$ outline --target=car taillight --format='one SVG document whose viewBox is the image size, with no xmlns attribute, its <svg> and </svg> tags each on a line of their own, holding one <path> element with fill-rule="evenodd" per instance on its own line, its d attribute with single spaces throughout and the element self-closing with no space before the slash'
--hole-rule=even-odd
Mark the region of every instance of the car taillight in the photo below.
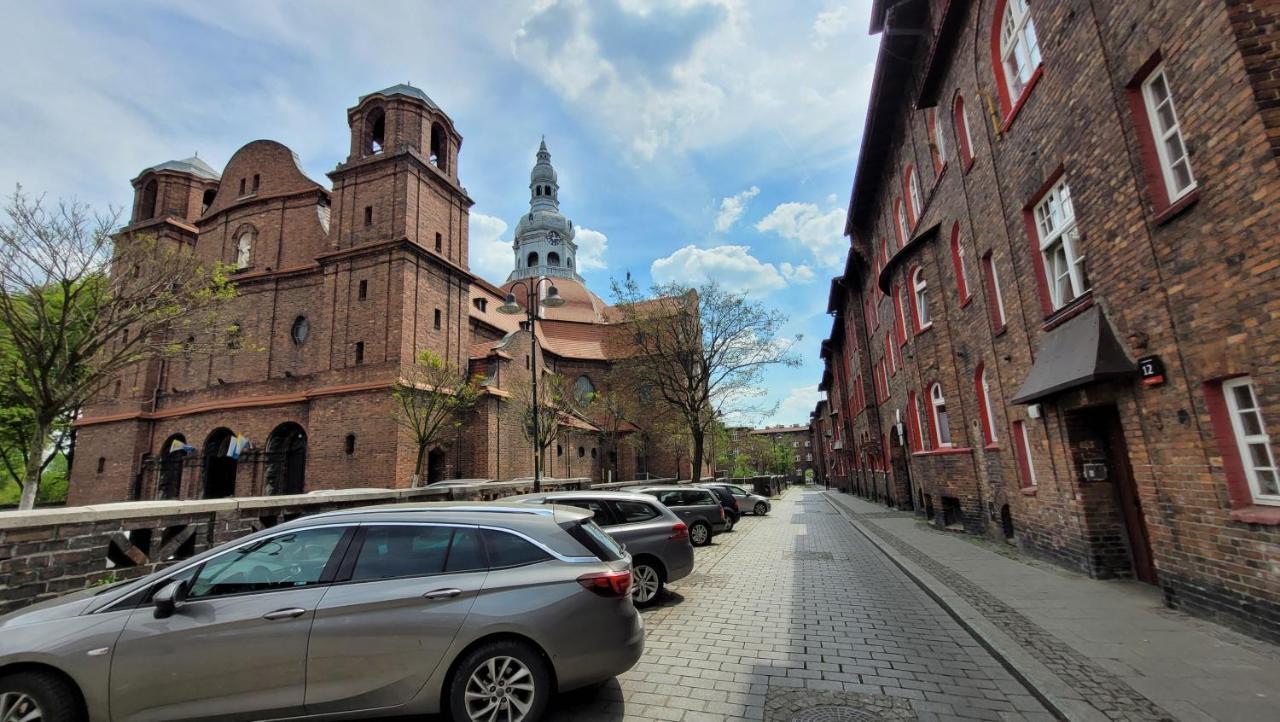
<svg viewBox="0 0 1280 722">
<path fill-rule="evenodd" d="M 720 516 L 722 521 L 726 519 L 725 511 L 723 506 L 719 507 Z"/>
<path fill-rule="evenodd" d="M 577 581 L 586 589 L 604 597 L 625 597 L 630 595 L 632 582 L 632 573 L 628 570 L 587 574 L 579 577 Z"/>
<path fill-rule="evenodd" d="M 677 523 L 671 528 L 672 533 L 668 540 L 675 541 L 683 541 L 689 539 L 689 533 L 687 525 L 683 523 Z"/>
<path fill-rule="evenodd" d="M 739 503 L 736 497 L 731 497 L 732 506 L 735 511 L 740 511 Z"/>
</svg>

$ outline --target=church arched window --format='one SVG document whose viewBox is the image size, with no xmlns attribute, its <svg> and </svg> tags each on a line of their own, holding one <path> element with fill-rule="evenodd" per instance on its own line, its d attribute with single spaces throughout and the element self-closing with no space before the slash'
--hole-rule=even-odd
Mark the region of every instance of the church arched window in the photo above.
<svg viewBox="0 0 1280 722">
<path fill-rule="evenodd" d="M 560 258 L 558 254 L 554 252 L 550 252 L 547 257 L 547 264 L 550 266 L 560 266 Z"/>
<path fill-rule="evenodd" d="M 541 187 L 540 185 L 535 187 L 535 195 L 538 196 L 542 196 L 542 185 Z"/>
<path fill-rule="evenodd" d="M 574 260 L 572 256 L 567 257 L 567 266 L 570 270 L 574 268 Z"/>
<path fill-rule="evenodd" d="M 144 185 L 139 216 L 140 221 L 156 217 L 158 188 L 156 180 L 152 179 Z"/>
<path fill-rule="evenodd" d="M 430 162 L 437 166 L 441 170 L 447 172 L 447 145 L 445 132 L 443 126 L 437 122 L 432 124 L 430 142 Z"/>
<path fill-rule="evenodd" d="M 366 117 L 366 138 L 365 153 L 370 155 L 382 152 L 385 142 L 385 112 L 380 108 L 374 108 Z"/>
<path fill-rule="evenodd" d="M 532 252 L 528 254 L 527 261 L 527 267 L 533 267 L 538 265 L 539 258 L 537 252 Z"/>
</svg>

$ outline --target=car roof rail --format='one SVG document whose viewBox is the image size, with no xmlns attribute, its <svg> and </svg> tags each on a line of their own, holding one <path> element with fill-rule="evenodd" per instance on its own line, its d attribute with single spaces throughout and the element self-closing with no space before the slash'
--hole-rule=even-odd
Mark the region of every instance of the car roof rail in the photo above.
<svg viewBox="0 0 1280 722">
<path fill-rule="evenodd" d="M 519 514 L 542 516 L 554 516 L 555 510 L 536 505 L 502 506 L 470 505 L 447 505 L 449 506 L 399 508 L 367 507 L 329 512 L 322 516 L 335 516 L 378 513 L 464 512 Z"/>
</svg>

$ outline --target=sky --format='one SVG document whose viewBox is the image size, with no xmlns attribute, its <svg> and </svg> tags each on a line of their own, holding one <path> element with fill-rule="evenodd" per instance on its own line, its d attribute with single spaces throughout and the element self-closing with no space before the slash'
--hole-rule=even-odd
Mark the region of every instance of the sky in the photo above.
<svg viewBox="0 0 1280 722">
<path fill-rule="evenodd" d="M 559 176 L 561 209 L 578 227 L 579 267 L 589 287 L 608 301 L 612 278 L 696 284 L 710 278 L 787 314 L 786 337 L 797 337 L 801 367 L 771 369 L 764 379 L 773 416 L 741 420 L 757 424 L 805 423 L 819 396 L 819 344 L 831 328 L 825 310 L 830 278 L 841 272 L 848 241 L 842 233 L 879 38 L 867 34 L 870 0 L 497 0 L 481 2 L 265 2 L 66 2 L 0 3 L 0 188 L 6 194 L 18 183 L 31 193 L 85 202 L 101 210 L 131 205 L 131 179 L 148 166 L 197 154 L 218 170 L 245 143 L 266 137 L 294 149 L 308 175 L 321 183 L 348 151 L 347 111 L 361 95 L 404 81 L 422 89 L 449 115 L 463 136 L 458 175 L 476 204 L 471 211 L 471 269 L 494 282 L 502 282 L 513 265 L 512 229 L 528 205 L 528 174 L 543 134 Z"/>
</svg>

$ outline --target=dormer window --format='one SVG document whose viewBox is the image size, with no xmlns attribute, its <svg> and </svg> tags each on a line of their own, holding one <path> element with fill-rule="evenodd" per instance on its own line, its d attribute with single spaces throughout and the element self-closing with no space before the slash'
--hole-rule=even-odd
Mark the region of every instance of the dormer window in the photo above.
<svg viewBox="0 0 1280 722">
<path fill-rule="evenodd" d="M 483 298 L 477 298 L 473 300 L 473 304 L 475 308 L 482 312 L 486 312 L 487 308 L 487 299 Z"/>
</svg>

